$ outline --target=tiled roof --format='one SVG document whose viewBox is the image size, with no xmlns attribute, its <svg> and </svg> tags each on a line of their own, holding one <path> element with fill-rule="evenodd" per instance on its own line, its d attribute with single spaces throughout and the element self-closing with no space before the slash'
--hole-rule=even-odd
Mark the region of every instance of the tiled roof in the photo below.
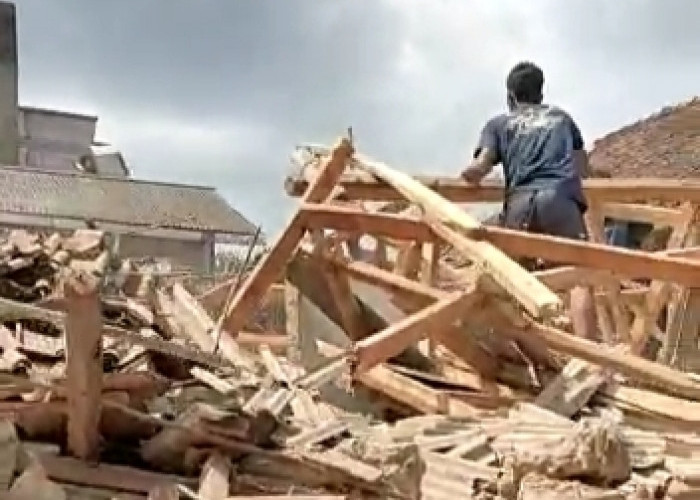
<svg viewBox="0 0 700 500">
<path fill-rule="evenodd" d="M 700 96 L 689 101 L 675 106 L 665 108 L 653 115 L 610 134 L 595 142 L 590 155 L 590 161 L 594 171 L 616 177 L 631 177 L 700 178 Z"/>
<path fill-rule="evenodd" d="M 251 223 L 229 205 L 213 188 L 114 178 L 103 178 L 82 174 L 39 171 L 16 167 L 0 168 L 0 212 L 15 214 L 49 216 L 66 218 L 91 219 L 97 221 L 138 226 L 190 230 L 205 230 L 222 233 L 254 234 L 255 228 Z"/>
</svg>

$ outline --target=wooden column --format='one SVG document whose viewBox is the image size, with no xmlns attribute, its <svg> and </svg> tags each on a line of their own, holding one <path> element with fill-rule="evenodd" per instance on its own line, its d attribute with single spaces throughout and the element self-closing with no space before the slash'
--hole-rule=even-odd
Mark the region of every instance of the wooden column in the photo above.
<svg viewBox="0 0 700 500">
<path fill-rule="evenodd" d="M 64 292 L 66 299 L 65 333 L 66 339 L 66 368 L 68 396 L 68 448 L 73 455 L 84 460 L 96 460 L 99 455 L 100 437 L 99 428 L 101 411 L 102 371 L 102 342 L 101 335 L 102 325 L 98 286 L 99 280 L 93 275 L 81 273 L 70 277 L 65 283 Z"/>
</svg>

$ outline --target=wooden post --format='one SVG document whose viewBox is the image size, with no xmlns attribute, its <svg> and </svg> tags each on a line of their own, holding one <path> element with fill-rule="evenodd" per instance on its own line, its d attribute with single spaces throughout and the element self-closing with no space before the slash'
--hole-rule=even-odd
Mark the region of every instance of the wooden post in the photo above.
<svg viewBox="0 0 700 500">
<path fill-rule="evenodd" d="M 69 277 L 65 284 L 64 293 L 67 301 L 66 305 L 67 311 L 65 321 L 66 351 L 66 368 L 68 396 L 68 448 L 73 455 L 84 460 L 96 460 L 99 455 L 100 437 L 99 428 L 101 411 L 102 371 L 102 341 L 101 336 L 102 324 L 98 285 L 99 281 L 95 276 L 87 274 L 79 274 Z"/>
<path fill-rule="evenodd" d="M 630 331 L 632 353 L 641 353 L 646 344 L 652 329 L 652 326 L 656 324 L 658 317 L 669 297 L 670 290 L 669 283 L 663 281 L 655 280 L 651 284 L 646 300 L 644 314 L 636 316 Z M 696 206 L 687 202 L 683 208 L 684 216 L 674 228 L 668 243 L 667 249 L 674 249 L 681 248 L 684 244 L 691 230 L 696 212 Z M 690 285 L 694 286 L 698 282 Z"/>
</svg>

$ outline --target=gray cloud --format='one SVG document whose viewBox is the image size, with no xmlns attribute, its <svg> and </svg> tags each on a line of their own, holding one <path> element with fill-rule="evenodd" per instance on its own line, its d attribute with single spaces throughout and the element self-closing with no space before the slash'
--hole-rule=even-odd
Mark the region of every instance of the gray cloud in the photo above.
<svg viewBox="0 0 700 500">
<path fill-rule="evenodd" d="M 548 96 L 573 111 L 589 139 L 646 114 L 667 103 L 688 98 L 700 88 L 700 70 L 696 69 L 700 42 L 694 22 L 699 16 L 700 3 L 690 0 L 608 2 L 604 0 L 534 0 L 526 5 L 510 0 L 488 2 L 396 0 L 279 1 L 169 0 L 98 2 L 92 0 L 20 0 L 18 7 L 20 35 L 21 98 L 31 104 L 68 106 L 100 113 L 100 135 L 121 147 L 138 176 L 214 185 L 243 213 L 272 233 L 282 225 L 292 204 L 283 196 L 282 183 L 290 151 L 298 141 L 330 142 L 350 124 L 355 129 L 361 149 L 411 171 L 457 172 L 475 140 L 481 123 L 504 104 L 503 78 L 510 65 L 523 57 L 538 60 L 548 72 Z"/>
</svg>

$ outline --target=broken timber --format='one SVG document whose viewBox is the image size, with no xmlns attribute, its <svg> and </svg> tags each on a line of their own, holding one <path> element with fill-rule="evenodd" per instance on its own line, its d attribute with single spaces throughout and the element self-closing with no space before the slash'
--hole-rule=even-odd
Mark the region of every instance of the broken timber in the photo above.
<svg viewBox="0 0 700 500">
<path fill-rule="evenodd" d="M 585 194 L 588 199 L 603 202 L 626 203 L 636 203 L 651 200 L 674 202 L 682 200 L 700 204 L 700 182 L 691 180 L 649 178 L 629 179 L 606 179 L 590 178 L 583 181 Z M 485 182 L 479 185 L 470 184 L 458 177 L 422 176 L 414 176 L 413 180 L 434 191 L 453 203 L 486 202 L 497 202 L 503 199 L 503 184 Z M 339 184 L 343 189 L 343 198 L 351 200 L 399 200 L 403 197 L 389 184 L 363 172 L 355 171 L 341 177 Z M 309 185 L 309 179 L 302 177 L 288 177 L 285 182 L 285 190 L 291 196 L 302 196 Z"/>
<path fill-rule="evenodd" d="M 75 456 L 82 459 L 94 460 L 98 458 L 100 438 L 99 430 L 101 410 L 102 360 L 101 318 L 97 279 L 92 275 L 80 274 L 68 278 L 65 287 L 68 310 L 66 316 L 66 367 L 68 391 L 68 447 Z"/>
<path fill-rule="evenodd" d="M 271 249 L 262 259 L 236 293 L 228 309 L 224 312 L 223 327 L 224 331 L 222 336 L 230 335 L 235 336 L 241 330 L 258 301 L 281 273 L 286 263 L 302 238 L 304 231 L 297 214 L 293 219 Z M 305 202 L 322 202 L 330 195 L 343 172 L 352 152 L 352 147 L 348 139 L 343 139 L 333 149 L 329 158 L 312 183 L 303 198 Z M 232 282 L 229 286 L 234 286 Z"/>
<path fill-rule="evenodd" d="M 512 260 L 498 248 L 485 241 L 475 241 L 465 238 L 460 243 L 461 250 L 510 294 L 534 317 L 548 320 L 561 314 L 563 306 L 559 298 L 517 263 Z M 477 231 L 483 226 L 464 211 L 435 192 L 416 181 L 407 175 L 379 162 L 363 159 L 355 162 L 356 166 L 369 172 L 391 185 L 407 199 L 421 207 L 427 216 L 455 226 L 464 231 Z"/>
</svg>

